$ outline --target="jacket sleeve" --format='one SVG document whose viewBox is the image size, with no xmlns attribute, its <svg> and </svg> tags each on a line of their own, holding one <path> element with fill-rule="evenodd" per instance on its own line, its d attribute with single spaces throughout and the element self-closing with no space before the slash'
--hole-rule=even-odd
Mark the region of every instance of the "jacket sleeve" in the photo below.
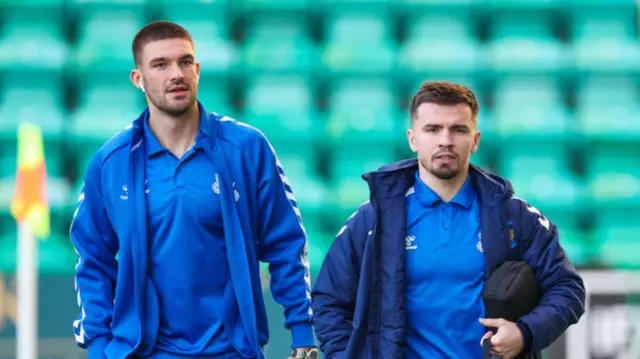
<svg viewBox="0 0 640 359">
<path fill-rule="evenodd" d="M 104 205 L 101 187 L 101 165 L 97 155 L 90 164 L 85 177 L 85 182 L 77 203 L 70 229 L 70 238 L 78 256 L 75 277 L 75 287 L 80 312 L 73 324 L 75 339 L 78 346 L 87 349 L 89 359 L 104 358 L 104 350 L 111 338 L 110 326 L 112 317 L 117 265 L 116 255 L 118 251 L 118 241 L 108 219 Z"/>
<path fill-rule="evenodd" d="M 365 212 L 362 207 L 353 214 L 339 232 L 327 253 L 315 283 L 312 295 L 313 300 L 312 305 L 314 313 L 314 324 L 317 337 L 320 343 L 320 348 L 327 358 L 331 358 L 345 351 L 353 329 L 352 325 L 355 309 L 361 264 L 362 252 L 356 249 L 363 246 L 368 232 L 365 222 Z"/>
<path fill-rule="evenodd" d="M 531 267 L 537 280 L 541 296 L 537 307 L 530 313 L 519 319 L 516 323 L 522 332 L 525 344 L 524 353 L 536 353 L 548 347 L 564 333 L 570 325 L 576 324 L 584 313 L 586 295 L 584 283 L 567 256 L 560 243 L 560 235 L 557 227 L 541 214 L 535 207 L 523 202 L 521 209 L 525 233 L 529 233 L 524 254 L 525 260 Z"/>
<path fill-rule="evenodd" d="M 258 166 L 259 243 L 258 248 L 260 261 L 267 262 L 271 278 L 270 287 L 275 300 L 285 308 L 285 327 L 291 331 L 292 339 L 292 348 L 316 347 L 311 321 L 310 268 L 307 258 L 307 239 L 301 216 L 291 187 L 281 164 L 266 137 L 259 136 Z"/>
</svg>

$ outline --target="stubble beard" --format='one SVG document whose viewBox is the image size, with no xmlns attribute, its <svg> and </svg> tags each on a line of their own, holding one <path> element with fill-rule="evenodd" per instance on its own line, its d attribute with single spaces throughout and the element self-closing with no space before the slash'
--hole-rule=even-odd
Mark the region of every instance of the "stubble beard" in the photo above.
<svg viewBox="0 0 640 359">
<path fill-rule="evenodd" d="M 451 180 L 457 177 L 461 172 L 459 165 L 457 168 L 450 165 L 444 165 L 440 167 L 430 166 L 424 160 L 420 159 L 420 165 L 435 177 L 441 180 Z"/>
<path fill-rule="evenodd" d="M 170 101 L 165 98 L 158 99 L 159 101 L 151 96 L 149 96 L 150 100 L 156 108 L 165 113 L 171 117 L 177 118 L 182 116 L 192 109 L 196 101 L 196 97 L 192 91 L 190 101 L 185 105 L 181 105 L 171 106 Z"/>
</svg>

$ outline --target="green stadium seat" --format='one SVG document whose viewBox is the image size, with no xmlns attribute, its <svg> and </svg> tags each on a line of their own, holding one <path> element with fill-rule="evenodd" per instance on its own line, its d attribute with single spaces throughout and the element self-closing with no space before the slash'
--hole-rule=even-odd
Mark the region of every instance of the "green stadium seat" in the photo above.
<svg viewBox="0 0 640 359">
<path fill-rule="evenodd" d="M 287 178 L 296 198 L 297 203 L 303 216 L 305 223 L 308 223 L 310 228 L 321 229 L 322 225 L 320 215 L 327 203 L 328 193 L 325 182 L 319 177 L 315 167 L 315 151 L 313 147 L 302 149 L 298 148 L 296 152 L 294 147 L 281 146 L 277 147 L 274 145 L 275 150 L 286 174 Z"/>
<path fill-rule="evenodd" d="M 245 113 L 242 120 L 257 127 L 265 133 L 269 139 L 276 142 L 303 143 L 307 146 L 319 136 L 319 129 L 314 107 L 314 92 L 309 81 L 303 76 L 286 76 L 264 75 L 258 77 L 250 82 L 245 97 Z"/>
<path fill-rule="evenodd" d="M 574 9 L 579 8 L 598 8 L 602 10 L 607 9 L 614 9 L 622 7 L 626 7 L 627 10 L 632 9 L 637 5 L 636 0 L 565 0 L 572 5 Z"/>
<path fill-rule="evenodd" d="M 81 84 L 80 94 L 82 94 L 78 106 L 70 113 L 69 136 L 75 152 L 74 156 L 79 162 L 78 167 L 79 173 L 83 174 L 89 161 L 97 149 L 108 140 L 118 134 L 141 114 L 144 108 L 144 95 L 129 82 L 127 78 L 122 79 L 114 79 L 113 83 L 108 80 L 93 82 L 89 80 Z"/>
<path fill-rule="evenodd" d="M 553 140 L 547 141 L 534 141 L 530 142 L 517 140 L 513 142 L 505 141 L 500 144 L 503 149 L 500 163 L 500 173 L 511 181 L 516 191 L 516 196 L 526 199 L 532 203 L 536 203 L 540 210 L 564 210 L 572 208 L 583 201 L 583 191 L 580 183 L 571 168 L 563 144 Z"/>
<path fill-rule="evenodd" d="M 587 164 L 586 175 L 589 185 L 590 194 L 595 205 L 603 208 L 607 206 L 621 208 L 627 206 L 640 206 L 640 149 L 635 142 L 624 146 L 622 143 L 592 143 L 589 147 L 586 154 L 588 159 Z"/>
<path fill-rule="evenodd" d="M 230 2 L 229 0 L 160 0 L 148 5 L 156 6 L 159 11 L 163 14 L 165 19 L 174 20 L 179 19 L 184 20 L 194 18 L 202 19 L 206 17 L 214 18 L 219 17 L 219 14 L 223 13 L 221 19 L 226 17 L 227 8 Z M 175 18 L 170 18 L 175 16 Z"/>
<path fill-rule="evenodd" d="M 605 7 L 603 8 L 579 8 L 574 12 L 573 27 L 573 52 L 575 56 L 575 65 L 578 70 L 588 72 L 623 72 L 640 70 L 640 44 L 637 39 L 636 26 L 637 21 L 635 7 L 623 8 Z"/>
<path fill-rule="evenodd" d="M 391 22 L 386 13 L 345 11 L 333 13 L 327 17 L 325 32 L 325 37 L 327 41 L 324 46 L 323 62 L 329 71 L 341 73 L 380 73 L 389 72 L 395 69 L 395 55 L 397 51 L 397 46 L 392 37 Z"/>
<path fill-rule="evenodd" d="M 548 208 L 538 207 L 538 203 L 534 203 L 528 202 L 535 207 L 551 222 L 557 226 L 560 237 L 560 243 L 572 262 L 576 266 L 583 266 L 592 264 L 596 252 L 590 238 L 581 227 L 579 222 L 580 216 L 575 209 L 570 209 L 557 211 L 552 208 Z"/>
<path fill-rule="evenodd" d="M 234 6 L 241 8 L 243 10 L 267 10 L 272 12 L 298 11 L 307 9 L 312 3 L 312 0 L 238 0 L 240 1 L 234 2 Z"/>
<path fill-rule="evenodd" d="M 474 33 L 470 25 L 472 23 L 470 14 L 462 12 L 435 12 L 431 14 L 422 14 L 413 16 L 407 26 L 408 32 L 407 39 L 400 51 L 399 58 L 402 69 L 411 73 L 420 72 L 471 72 L 483 66 L 479 42 L 474 36 Z M 445 33 L 447 37 L 441 37 L 438 33 Z"/>
<path fill-rule="evenodd" d="M 192 36 L 195 43 L 195 48 L 196 60 L 201 64 L 201 77 L 206 77 L 212 75 L 225 74 L 236 60 L 237 55 L 235 49 L 229 39 L 227 38 L 225 24 L 210 19 L 206 20 L 174 20 L 179 24 L 187 29 Z"/>
<path fill-rule="evenodd" d="M 401 131 L 403 125 L 394 91 L 390 83 L 384 80 L 373 78 L 366 79 L 347 79 L 337 82 L 333 87 L 329 96 L 329 106 L 326 131 L 330 139 L 340 144 L 348 141 L 350 147 L 365 144 L 370 144 L 376 146 L 383 146 L 387 143 L 393 142 L 405 135 Z"/>
<path fill-rule="evenodd" d="M 23 11 L 32 13 L 43 12 L 57 12 L 60 14 L 64 6 L 65 0 L 32 0 L 28 1 L 16 0 L 3 0 L 2 3 L 3 9 L 5 9 L 7 15 L 12 15 L 18 11 Z"/>
<path fill-rule="evenodd" d="M 559 225 L 560 241 L 561 245 L 574 266 L 581 267 L 593 264 L 596 260 L 596 252 L 593 247 L 593 246 L 585 232 L 575 227 L 560 227 Z"/>
<path fill-rule="evenodd" d="M 381 166 L 389 164 L 398 160 L 390 149 L 384 146 L 368 147 L 360 146 L 362 147 L 342 148 L 335 151 L 331 159 L 331 185 L 334 191 L 333 197 L 335 210 L 331 212 L 331 216 L 338 216 L 337 220 L 341 223 L 346 219 L 348 215 L 369 199 L 369 190 L 367 185 L 361 176 L 365 173 L 378 170 Z"/>
<path fill-rule="evenodd" d="M 62 135 L 65 116 L 64 109 L 56 90 L 50 87 L 31 87 L 20 84 L 8 87 L 1 93 L 0 108 L 0 135 L 4 139 L 15 139 L 19 124 L 23 122 L 30 122 L 39 126 L 42 131 L 45 140 L 55 139 L 59 139 Z"/>
<path fill-rule="evenodd" d="M 498 10 L 506 9 L 511 10 L 517 10 L 524 11 L 534 9 L 550 9 L 561 6 L 566 6 L 566 0 L 483 0 L 482 3 L 483 8 L 489 9 L 493 11 Z"/>
<path fill-rule="evenodd" d="M 640 211 L 637 210 L 633 211 L 624 211 L 618 210 L 604 211 L 600 211 L 596 219 L 595 228 L 593 232 L 593 238 L 596 243 L 597 253 L 600 261 L 613 269 L 640 269 L 640 226 L 637 219 L 640 215 Z"/>
<path fill-rule="evenodd" d="M 545 12 L 527 11 L 525 16 L 507 12 L 496 15 L 492 20 L 493 26 L 487 51 L 492 70 L 498 73 L 534 73 L 555 72 L 563 69 L 566 65 L 566 57 L 559 39 L 555 37 L 551 30 L 551 19 Z"/>
<path fill-rule="evenodd" d="M 494 91 L 494 107 L 493 112 L 496 128 L 502 136 L 533 137 L 540 137 L 544 138 L 565 136 L 571 129 L 570 113 L 563 103 L 563 95 L 556 79 L 548 77 L 505 77 L 499 82 Z"/>
<path fill-rule="evenodd" d="M 640 101 L 638 97 L 638 85 L 632 78 L 600 77 L 594 77 L 584 81 L 579 88 L 577 94 L 577 106 L 576 115 L 583 133 L 590 139 L 595 139 L 635 140 L 640 139 Z"/>
<path fill-rule="evenodd" d="M 259 17 L 249 24 L 249 29 L 243 51 L 243 64 L 248 71 L 282 71 L 309 72 L 315 69 L 317 65 L 317 51 L 307 31 L 305 22 L 289 17 Z"/>
<path fill-rule="evenodd" d="M 50 17 L 44 16 L 21 18 L 16 16 L 9 19 L 5 22 L 0 35 L 0 71 L 16 71 L 34 73 L 47 73 L 60 74 L 69 56 L 68 46 L 62 32 L 63 24 L 60 18 L 55 16 Z"/>
<path fill-rule="evenodd" d="M 233 117 L 232 113 L 232 108 L 227 89 L 222 84 L 213 82 L 206 82 L 200 81 L 198 91 L 198 99 L 204 106 L 207 110 L 213 112 L 231 117 Z"/>
<path fill-rule="evenodd" d="M 131 43 L 135 35 L 148 21 L 145 9 L 145 0 L 122 0 L 118 1 L 90 0 L 74 0 L 71 6 L 78 19 L 78 39 L 76 45 L 76 56 L 74 65 L 80 73 L 97 71 L 111 73 L 118 73 L 126 76 L 133 66 L 133 58 L 131 52 Z"/>
<path fill-rule="evenodd" d="M 394 5 L 405 11 L 407 13 L 412 14 L 416 12 L 440 11 L 444 9 L 449 10 L 466 10 L 471 9 L 471 6 L 478 2 L 475 0 L 396 0 Z"/>
<path fill-rule="evenodd" d="M 66 114 L 61 101 L 61 95 L 53 83 L 46 84 L 41 83 L 39 87 L 36 80 L 34 84 L 24 85 L 20 81 L 19 85 L 13 84 L 5 88 L 0 94 L 0 138 L 0 176 L 14 174 L 16 169 L 17 134 L 20 123 L 25 122 L 30 122 L 39 126 L 42 132 L 43 136 L 47 166 L 50 173 L 56 175 L 62 175 L 64 157 L 62 152 L 64 128 Z"/>
<path fill-rule="evenodd" d="M 201 65 L 201 76 L 215 75 L 226 72 L 231 65 L 236 61 L 237 54 L 233 45 L 229 39 L 229 20 L 226 13 L 227 0 L 217 0 L 213 1 L 201 0 L 180 1 L 176 0 L 162 0 L 157 3 L 162 19 L 175 22 L 186 28 L 193 37 L 195 44 L 196 57 Z"/>
</svg>

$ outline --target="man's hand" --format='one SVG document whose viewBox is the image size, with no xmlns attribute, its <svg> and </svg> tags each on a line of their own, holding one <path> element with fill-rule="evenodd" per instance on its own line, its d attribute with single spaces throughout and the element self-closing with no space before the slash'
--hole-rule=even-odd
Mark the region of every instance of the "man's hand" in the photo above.
<svg viewBox="0 0 640 359">
<path fill-rule="evenodd" d="M 315 349 L 317 348 L 315 347 L 304 347 L 300 348 L 296 348 L 295 350 L 299 351 L 303 351 L 308 353 L 310 350 Z M 298 359 L 294 357 L 292 356 L 287 359 Z"/>
<path fill-rule="evenodd" d="M 480 341 L 480 346 L 485 339 L 490 338 L 492 346 L 492 354 L 496 354 L 505 359 L 513 359 L 523 351 L 524 341 L 520 330 L 515 323 L 502 319 L 481 319 L 478 321 L 489 328 L 495 328 L 498 330 L 495 334 L 491 331 L 487 332 Z"/>
</svg>

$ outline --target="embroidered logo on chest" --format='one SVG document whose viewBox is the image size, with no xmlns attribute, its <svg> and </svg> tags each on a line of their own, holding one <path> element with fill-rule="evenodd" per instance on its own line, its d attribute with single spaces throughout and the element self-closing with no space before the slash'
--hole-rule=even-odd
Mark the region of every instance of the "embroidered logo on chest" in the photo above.
<svg viewBox="0 0 640 359">
<path fill-rule="evenodd" d="M 219 176 L 216 172 L 214 181 L 212 185 L 212 189 L 214 193 L 218 195 L 220 194 L 220 189 Z M 235 189 L 235 182 L 236 181 L 232 182 L 232 186 L 234 189 L 234 198 L 237 203 L 240 197 L 240 196 L 239 192 Z"/>
</svg>

